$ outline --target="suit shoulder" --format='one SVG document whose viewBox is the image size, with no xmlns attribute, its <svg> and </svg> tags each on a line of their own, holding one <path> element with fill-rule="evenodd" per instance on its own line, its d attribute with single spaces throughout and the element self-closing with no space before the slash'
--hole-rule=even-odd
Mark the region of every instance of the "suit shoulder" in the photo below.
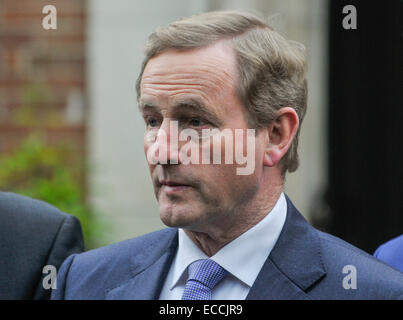
<svg viewBox="0 0 403 320">
<path fill-rule="evenodd" d="M 343 253 L 348 252 L 354 253 L 360 255 L 369 256 L 369 254 L 355 246 L 338 237 L 325 232 L 319 231 L 318 231 L 320 239 L 329 246 L 332 247 L 337 247 L 342 248 Z"/>
<path fill-rule="evenodd" d="M 30 224 L 45 223 L 58 223 L 71 216 L 63 212 L 46 202 L 10 192 L 0 192 L 0 210 L 2 219 L 16 220 L 20 221 L 24 218 L 25 224 L 32 223 Z"/>
<path fill-rule="evenodd" d="M 59 231 L 61 231 L 63 226 L 67 226 L 74 227 L 78 230 L 77 226 L 80 225 L 79 220 L 74 216 L 63 212 L 51 205 L 43 201 L 34 199 L 13 193 L 5 192 L 0 192 L 0 240 L 13 243 L 14 248 L 27 247 L 38 248 L 45 244 L 47 245 L 52 243 Z"/>
<path fill-rule="evenodd" d="M 361 262 L 367 264 L 374 265 L 380 268 L 385 268 L 393 272 L 394 270 L 377 259 L 373 256 L 361 249 L 337 237 L 324 232 L 319 231 L 319 236 L 322 241 L 322 245 L 326 250 L 333 258 L 337 258 L 343 261 L 353 260 L 357 262 Z M 403 274 L 398 273 L 402 276 Z"/>
<path fill-rule="evenodd" d="M 319 231 L 319 236 L 321 241 L 323 260 L 326 264 L 327 272 L 330 278 L 335 277 L 342 280 L 353 266 L 361 287 L 360 293 L 368 294 L 370 298 L 384 298 L 395 299 L 403 295 L 403 274 L 397 270 L 387 265 L 366 252 L 358 248 L 335 236 Z"/>
<path fill-rule="evenodd" d="M 401 271 L 403 271 L 403 235 L 394 238 L 390 240 L 378 247 L 374 254 L 374 256 L 388 264 L 392 266 Z"/>
<path fill-rule="evenodd" d="M 0 283 L 5 283 L 4 288 L 0 288 L 0 297 L 3 293 L 7 296 L 15 299 L 28 298 L 41 299 L 47 297 L 49 292 L 43 289 L 40 282 L 44 265 L 53 265 L 58 267 L 69 254 L 83 250 L 81 231 L 78 219 L 64 213 L 52 206 L 42 201 L 13 193 L 5 192 L 0 192 L 0 240 L 1 246 L 0 255 L 3 263 L 0 267 Z M 14 290 L 10 291 L 7 286 L 8 282 Z M 19 275 L 16 279 L 14 272 L 18 270 Z M 10 284 L 9 279 L 15 279 Z"/>
<path fill-rule="evenodd" d="M 400 254 L 403 250 L 402 251 L 403 245 L 403 234 L 399 236 L 394 238 L 380 245 L 376 251 L 376 256 L 381 256 L 389 253 L 396 254 Z"/>
<path fill-rule="evenodd" d="M 66 283 L 67 290 L 64 297 L 76 299 L 104 299 L 107 290 L 112 288 L 126 281 L 152 264 L 168 246 L 173 241 L 170 241 L 176 233 L 176 229 L 167 228 L 134 238 L 77 254 L 64 264 L 61 269 L 68 269 L 68 273 L 64 271 L 62 278 L 58 278 L 62 284 Z"/>
<path fill-rule="evenodd" d="M 100 267 L 104 265 L 110 265 L 111 262 L 118 262 L 119 264 L 124 260 L 140 255 L 147 254 L 156 244 L 167 243 L 168 239 L 172 236 L 176 229 L 168 228 L 156 231 L 133 238 L 115 243 L 78 254 L 75 259 L 75 265 L 80 264 L 81 267 L 87 268 Z"/>
</svg>

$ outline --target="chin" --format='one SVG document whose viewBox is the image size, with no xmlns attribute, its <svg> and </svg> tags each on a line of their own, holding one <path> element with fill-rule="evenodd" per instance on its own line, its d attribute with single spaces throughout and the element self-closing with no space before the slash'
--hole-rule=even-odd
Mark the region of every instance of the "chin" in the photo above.
<svg viewBox="0 0 403 320">
<path fill-rule="evenodd" d="M 191 208 L 183 207 L 184 208 L 174 207 L 166 207 L 162 206 L 160 209 L 160 218 L 163 223 L 168 227 L 183 228 L 187 228 L 194 225 L 196 223 L 197 225 L 197 215 L 195 215 Z"/>
</svg>

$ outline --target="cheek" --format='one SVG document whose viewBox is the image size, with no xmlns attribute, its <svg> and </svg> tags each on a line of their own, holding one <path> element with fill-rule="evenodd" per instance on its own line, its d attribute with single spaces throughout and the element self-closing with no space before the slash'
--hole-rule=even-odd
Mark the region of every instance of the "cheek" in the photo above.
<svg viewBox="0 0 403 320">
<path fill-rule="evenodd" d="M 156 142 L 157 132 L 153 130 L 154 131 L 147 131 L 144 135 L 143 142 L 143 146 L 144 152 L 146 159 L 148 165 L 151 166 L 157 161 L 156 155 L 155 154 L 157 145 Z"/>
<path fill-rule="evenodd" d="M 147 156 L 150 145 L 150 143 L 145 140 L 147 139 L 144 139 L 143 146 L 143 148 L 146 159 L 148 165 L 150 168 L 150 162 L 148 160 Z"/>
<path fill-rule="evenodd" d="M 143 147 L 144 153 L 146 156 L 149 147 L 148 142 L 147 144 L 144 140 Z"/>
<path fill-rule="evenodd" d="M 264 158 L 265 154 L 265 149 L 264 145 L 257 140 L 256 139 L 255 150 L 255 170 L 258 173 L 262 171 Z"/>
<path fill-rule="evenodd" d="M 202 198 L 202 202 L 210 207 L 219 208 L 224 211 L 230 211 L 239 206 L 254 195 L 258 186 L 258 180 L 255 175 L 237 175 L 236 172 L 237 165 L 206 165 L 201 171 L 201 183 L 200 194 Z"/>
<path fill-rule="evenodd" d="M 149 147 L 150 146 L 155 142 L 156 142 L 156 140 L 158 132 L 157 130 L 147 130 L 144 135 L 143 140 L 145 153 Z"/>
<path fill-rule="evenodd" d="M 145 154 L 147 154 L 147 151 L 150 145 L 150 142 L 149 133 L 146 131 L 143 137 L 143 145 Z"/>
<path fill-rule="evenodd" d="M 201 181 L 202 191 L 206 196 L 223 200 L 229 197 L 233 194 L 233 191 L 236 187 L 237 182 L 239 178 L 236 174 L 236 166 L 227 164 L 212 164 L 208 165 L 201 165 L 199 170 Z"/>
</svg>

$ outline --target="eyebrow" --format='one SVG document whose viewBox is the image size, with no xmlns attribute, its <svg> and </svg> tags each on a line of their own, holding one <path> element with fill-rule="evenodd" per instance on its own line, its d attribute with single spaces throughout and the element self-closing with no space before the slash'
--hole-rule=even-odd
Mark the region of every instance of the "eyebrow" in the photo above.
<svg viewBox="0 0 403 320">
<path fill-rule="evenodd" d="M 139 99 L 141 100 L 138 103 L 138 107 L 140 112 L 144 112 L 142 111 L 146 108 L 153 108 L 158 109 L 155 104 L 151 101 L 144 101 L 143 99 Z"/>
<path fill-rule="evenodd" d="M 187 113 L 194 113 L 205 118 L 209 121 L 216 126 L 221 126 L 223 122 L 217 114 L 213 111 L 206 107 L 204 103 L 200 99 L 194 98 L 187 98 L 182 100 L 177 101 L 172 108 L 172 114 L 174 118 L 179 118 Z M 160 108 L 152 102 L 140 101 L 139 104 L 139 108 L 142 113 L 144 109 L 154 109 L 158 112 Z"/>
</svg>

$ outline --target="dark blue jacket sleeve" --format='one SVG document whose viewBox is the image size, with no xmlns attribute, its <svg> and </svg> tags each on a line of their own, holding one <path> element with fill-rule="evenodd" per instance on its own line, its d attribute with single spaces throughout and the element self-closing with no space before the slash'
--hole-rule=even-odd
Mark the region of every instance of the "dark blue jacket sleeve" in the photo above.
<svg viewBox="0 0 403 320">
<path fill-rule="evenodd" d="M 376 249 L 374 256 L 380 260 L 400 271 L 403 272 L 403 235 L 395 238 L 383 244 Z"/>
</svg>

